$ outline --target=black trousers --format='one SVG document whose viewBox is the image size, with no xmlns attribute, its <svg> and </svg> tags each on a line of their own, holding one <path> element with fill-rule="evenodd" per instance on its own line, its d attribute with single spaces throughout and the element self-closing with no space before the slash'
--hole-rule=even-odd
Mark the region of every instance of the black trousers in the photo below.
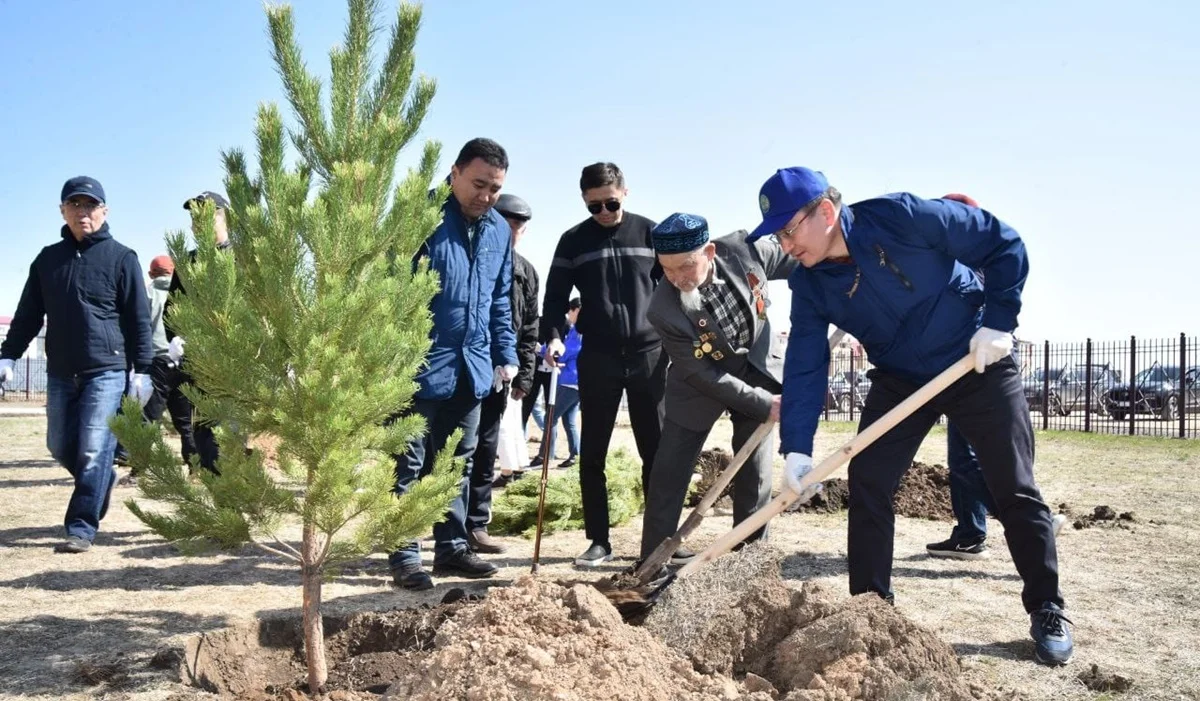
<svg viewBox="0 0 1200 701">
<path fill-rule="evenodd" d="M 190 465 L 192 456 L 199 456 L 201 466 L 214 472 L 219 451 L 211 423 L 201 421 L 193 426 L 193 405 L 181 390 L 182 386 L 191 382 L 191 377 L 165 356 L 157 356 L 153 359 L 149 374 L 153 389 L 152 394 L 143 408 L 143 416 L 146 421 L 159 422 L 165 410 L 169 413 L 174 427 L 180 437 L 182 458 Z M 117 454 L 124 453 L 124 447 L 117 445 Z"/>
<path fill-rule="evenodd" d="M 644 515 L 640 558 L 646 558 L 665 540 L 675 534 L 678 528 L 689 484 L 698 458 L 711 429 L 699 431 L 684 427 L 667 417 L 664 422 L 661 440 L 651 474 Z M 734 509 L 733 522 L 735 526 L 769 503 L 771 495 L 774 446 L 773 435 L 768 435 L 748 459 L 733 480 L 731 493 Z M 732 447 L 735 455 L 761 424 L 758 420 L 730 411 L 733 426 Z M 767 538 L 767 529 L 766 525 L 746 538 L 746 543 Z"/>
<path fill-rule="evenodd" d="M 615 353 L 597 349 L 590 349 L 585 345 L 577 360 L 582 427 L 579 466 L 586 536 L 593 542 L 609 546 L 609 517 L 607 484 L 605 470 L 607 454 L 623 392 L 628 398 L 628 410 L 638 452 L 642 462 L 642 493 L 649 493 L 649 476 L 660 441 L 664 411 L 665 380 L 668 358 L 659 345 L 639 353 Z"/>
<path fill-rule="evenodd" d="M 920 444 L 941 414 L 946 414 L 976 451 L 987 487 L 994 497 L 1011 556 L 1024 584 L 1022 600 L 1027 612 L 1036 611 L 1045 601 L 1064 606 L 1059 586 L 1056 549 L 1051 511 L 1042 498 L 1033 476 L 1034 441 L 1032 428 L 1018 370 L 1011 357 L 989 366 L 984 374 L 971 372 L 853 458 L 849 467 L 849 524 L 848 543 L 850 594 L 873 592 L 890 598 L 894 531 L 893 497 Z M 875 369 L 859 428 L 860 432 L 915 391 L 919 387 Z"/>
<path fill-rule="evenodd" d="M 501 420 L 506 407 L 510 386 L 506 383 L 501 391 L 493 392 L 483 399 L 481 404 L 477 443 L 469 479 L 467 518 L 468 532 L 486 528 L 491 516 L 492 486 Z"/>
<path fill-rule="evenodd" d="M 549 384 L 551 373 L 545 372 L 535 371 L 533 383 L 529 393 L 522 399 L 522 429 L 526 429 L 530 417 L 536 403 L 540 397 L 544 402 L 548 402 L 549 396 Z"/>
</svg>

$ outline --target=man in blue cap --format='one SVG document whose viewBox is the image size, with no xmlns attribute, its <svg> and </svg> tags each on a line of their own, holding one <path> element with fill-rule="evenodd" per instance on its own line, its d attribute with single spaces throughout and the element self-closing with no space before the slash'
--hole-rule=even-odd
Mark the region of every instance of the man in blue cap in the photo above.
<svg viewBox="0 0 1200 701">
<path fill-rule="evenodd" d="M 907 193 L 892 194 L 846 206 L 822 173 L 796 167 L 778 171 L 761 187 L 758 203 L 764 219 L 747 240 L 773 235 L 784 252 L 801 264 L 788 280 L 792 291 L 791 328 L 785 364 L 780 433 L 789 485 L 795 490 L 812 465 L 813 437 L 826 394 L 829 353 L 825 340 L 828 324 L 835 324 L 861 341 L 876 368 L 859 427 L 864 428 L 969 352 L 977 370 L 957 382 L 856 456 L 849 466 L 850 498 L 848 546 L 850 593 L 874 592 L 890 601 L 894 529 L 893 493 L 938 415 L 946 414 L 974 448 L 1023 585 L 1022 601 L 1030 617 L 1037 660 L 1047 664 L 1065 664 L 1072 657 L 1073 643 L 1061 593 L 1050 508 L 1044 503 L 1033 477 L 1033 433 L 1017 367 L 1010 355 L 1029 261 L 1018 233 L 985 210 L 947 199 L 926 200 Z"/>
<path fill-rule="evenodd" d="M 60 211 L 66 223 L 60 231 L 61 241 L 44 248 L 34 260 L 6 339 L 0 347 L 0 383 L 11 379 L 14 360 L 20 358 L 41 329 L 45 317 L 48 364 L 47 446 L 52 456 L 73 475 L 74 488 L 65 516 L 66 541 L 55 547 L 58 552 L 79 553 L 89 551 L 107 509 L 116 477 L 113 463 L 116 441 L 107 424 L 117 411 L 126 389 L 144 405 L 153 390 L 148 373 L 153 359 L 148 301 L 136 253 L 113 239 L 106 222 L 107 210 L 104 190 L 96 179 L 83 176 L 69 179 L 62 188 Z"/>
<path fill-rule="evenodd" d="M 778 417 L 783 367 L 781 352 L 767 316 L 768 280 L 785 280 L 797 264 L 768 240 L 748 244 L 743 230 L 710 241 L 708 221 L 697 215 L 676 212 L 651 230 L 653 245 L 667 284 L 656 287 L 646 313 L 671 360 L 667 373 L 663 430 L 649 477 L 640 556 L 646 558 L 677 529 L 694 466 L 715 421 L 728 410 L 734 426 L 732 449 L 738 452 L 761 424 Z M 773 440 L 768 436 L 751 455 L 733 482 L 734 524 L 739 523 L 767 504 L 771 497 Z M 676 551 L 672 564 L 684 564 L 691 553 Z M 750 541 L 766 536 L 765 528 L 750 536 Z"/>
</svg>

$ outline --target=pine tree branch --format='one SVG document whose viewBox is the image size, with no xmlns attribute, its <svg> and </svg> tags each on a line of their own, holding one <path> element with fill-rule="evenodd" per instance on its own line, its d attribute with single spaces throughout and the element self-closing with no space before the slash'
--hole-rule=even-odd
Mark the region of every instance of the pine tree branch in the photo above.
<svg viewBox="0 0 1200 701">
<path fill-rule="evenodd" d="M 252 541 L 253 545 L 260 549 L 289 561 L 299 564 L 304 563 L 298 552 L 293 556 L 296 551 L 288 545 L 288 549 L 293 552 L 286 552 L 272 547 L 257 541 Z"/>
<path fill-rule="evenodd" d="M 283 541 L 276 535 L 272 534 L 272 539 L 283 548 L 294 556 L 297 561 L 302 561 L 302 554 L 292 546 Z"/>
</svg>

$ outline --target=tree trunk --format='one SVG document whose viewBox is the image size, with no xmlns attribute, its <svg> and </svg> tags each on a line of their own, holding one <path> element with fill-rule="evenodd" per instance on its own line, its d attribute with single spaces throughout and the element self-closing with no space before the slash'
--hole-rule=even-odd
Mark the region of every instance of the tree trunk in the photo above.
<svg viewBox="0 0 1200 701">
<path fill-rule="evenodd" d="M 305 525 L 303 532 L 302 552 L 303 558 L 301 569 L 303 599 L 302 608 L 303 624 L 309 692 L 314 695 L 322 693 L 327 679 L 327 671 L 321 610 L 322 575 L 323 563 L 319 562 L 321 550 L 318 534 L 313 526 Z"/>
</svg>

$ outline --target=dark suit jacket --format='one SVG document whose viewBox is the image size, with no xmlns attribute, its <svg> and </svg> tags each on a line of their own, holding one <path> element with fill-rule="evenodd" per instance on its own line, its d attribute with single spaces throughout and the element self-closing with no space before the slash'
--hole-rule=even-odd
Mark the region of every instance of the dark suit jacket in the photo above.
<svg viewBox="0 0 1200 701">
<path fill-rule="evenodd" d="M 773 394 L 780 392 L 778 387 L 763 387 L 782 384 L 784 349 L 772 331 L 764 309 L 760 315 L 751 283 L 756 285 L 764 306 L 769 303 L 767 280 L 785 280 L 797 265 L 768 236 L 747 245 L 745 231 L 738 231 L 714 240 L 719 275 L 748 309 L 753 325 L 749 348 L 736 352 L 707 308 L 691 315 L 682 309 L 678 289 L 665 282 L 659 285 L 652 296 L 647 317 L 662 338 L 663 347 L 670 356 L 665 402 L 666 418 L 694 430 L 708 430 L 726 409 L 763 421 L 768 419 Z"/>
</svg>

